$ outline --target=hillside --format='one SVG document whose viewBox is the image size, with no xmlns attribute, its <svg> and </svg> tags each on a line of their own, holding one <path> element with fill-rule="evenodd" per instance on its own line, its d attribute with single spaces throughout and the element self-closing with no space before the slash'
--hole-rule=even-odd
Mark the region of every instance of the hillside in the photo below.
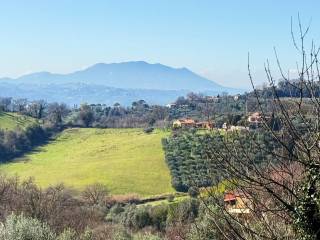
<svg viewBox="0 0 320 240">
<path fill-rule="evenodd" d="M 0 129 L 3 130 L 13 130 L 17 128 L 24 128 L 31 124 L 36 123 L 36 120 L 30 117 L 20 115 L 16 113 L 14 113 L 0 112 Z"/>
<path fill-rule="evenodd" d="M 180 96 L 186 95 L 189 91 L 181 90 L 158 90 L 136 89 L 128 89 L 112 88 L 107 86 L 97 85 L 92 85 L 81 83 L 55 84 L 46 84 L 42 85 L 34 84 L 28 84 L 6 83 L 0 81 L 0 89 L 3 91 L 0 96 L 6 97 L 25 98 L 32 100 L 44 99 L 50 102 L 61 102 L 61 99 L 70 106 L 77 104 L 86 102 L 89 103 L 103 103 L 111 106 L 117 102 L 125 106 L 130 106 L 135 101 L 143 99 L 150 104 L 157 104 L 164 105 L 174 101 Z"/>
<path fill-rule="evenodd" d="M 45 146 L 39 148 L 32 153 L 12 163 L 1 165 L 0 170 L 10 175 L 16 174 L 22 178 L 34 177 L 36 181 L 39 185 L 44 187 L 63 182 L 66 186 L 70 186 L 79 189 L 83 189 L 86 185 L 98 182 L 105 184 L 111 191 L 112 194 L 117 194 L 136 193 L 143 196 L 172 192 L 170 180 L 170 174 L 165 162 L 161 144 L 161 139 L 169 133 L 158 130 L 151 134 L 146 134 L 140 129 L 67 129 L 56 140 Z"/>
</svg>

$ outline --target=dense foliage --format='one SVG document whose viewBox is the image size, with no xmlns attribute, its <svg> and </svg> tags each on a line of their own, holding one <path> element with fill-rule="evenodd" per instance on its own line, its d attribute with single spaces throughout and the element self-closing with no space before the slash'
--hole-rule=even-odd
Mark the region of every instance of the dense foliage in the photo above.
<svg viewBox="0 0 320 240">
<path fill-rule="evenodd" d="M 261 130 L 257 131 L 233 132 L 218 131 L 202 132 L 193 130 L 189 131 L 176 132 L 170 137 L 163 140 L 163 147 L 165 151 L 165 157 L 171 173 L 172 179 L 172 186 L 178 191 L 187 192 L 191 186 L 202 187 L 211 186 L 216 184 L 226 177 L 221 170 L 220 154 L 221 154 L 234 144 L 241 146 L 240 150 L 238 154 L 241 159 L 250 158 L 254 159 L 255 163 L 262 164 L 264 159 L 268 157 L 268 152 L 278 147 L 270 140 L 270 135 L 269 135 Z M 254 156 L 247 156 L 245 149 L 250 148 L 255 148 Z M 256 142 L 253 146 L 251 141 Z"/>
<path fill-rule="evenodd" d="M 26 127 L 26 129 L 18 129 L 14 131 L 8 131 L 0 130 L 0 162 L 4 162 L 9 160 L 22 154 L 33 149 L 36 145 L 42 144 L 49 139 L 53 132 L 53 129 L 48 127 L 43 127 L 37 124 Z"/>
<path fill-rule="evenodd" d="M 191 132 L 178 133 L 171 137 L 163 140 L 163 145 L 165 152 L 166 160 L 172 176 L 172 186 L 178 191 L 186 192 L 192 186 L 209 186 L 213 184 L 212 175 L 217 175 L 211 172 L 218 170 L 212 162 L 208 162 L 206 156 L 208 148 L 212 145 L 212 142 L 220 143 L 222 142 L 220 134 L 198 134 Z"/>
<path fill-rule="evenodd" d="M 267 98 L 271 99 L 276 95 L 281 98 L 310 98 L 311 96 L 318 97 L 320 96 L 320 86 L 319 82 L 308 83 L 308 82 L 303 83 L 298 79 L 296 80 L 280 80 L 277 85 L 275 85 L 271 87 L 265 85 L 260 89 L 257 90 L 260 97 L 263 98 Z M 247 96 L 253 96 L 253 98 L 255 94 L 256 93 L 252 92 L 247 94 Z M 310 90 L 310 89 L 312 89 L 312 94 Z"/>
</svg>

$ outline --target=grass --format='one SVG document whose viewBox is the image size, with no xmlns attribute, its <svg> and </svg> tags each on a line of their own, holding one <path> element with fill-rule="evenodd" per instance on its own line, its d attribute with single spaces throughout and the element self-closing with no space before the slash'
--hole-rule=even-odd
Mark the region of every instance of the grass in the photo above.
<svg viewBox="0 0 320 240">
<path fill-rule="evenodd" d="M 13 130 L 18 128 L 22 128 L 22 129 L 32 124 L 36 123 L 36 120 L 30 117 L 25 116 L 15 113 L 1 112 L 0 110 L 0 129 L 3 130 Z"/>
<path fill-rule="evenodd" d="M 75 129 L 67 129 L 52 142 L 47 145 L 37 148 L 35 152 L 27 155 L 11 163 L 0 166 L 0 171 L 10 175 L 17 175 L 23 179 L 30 177 L 34 177 L 36 183 L 43 187 L 47 187 L 54 184 L 63 183 L 67 186 L 81 190 L 86 186 L 98 182 L 106 185 L 110 190 L 112 194 L 120 194 L 135 193 L 141 196 L 147 196 L 173 192 L 169 171 L 165 162 L 161 142 L 162 138 L 168 136 L 169 132 L 157 130 L 150 134 L 146 134 L 140 129 Z"/>
<path fill-rule="evenodd" d="M 186 200 L 190 199 L 191 198 L 187 195 L 183 196 L 179 196 L 175 197 L 173 201 L 169 201 L 166 199 L 155 201 L 149 202 L 142 204 L 138 205 L 141 206 L 152 206 L 152 207 L 161 205 L 165 204 L 163 205 L 168 205 L 178 203 L 183 201 Z"/>
</svg>

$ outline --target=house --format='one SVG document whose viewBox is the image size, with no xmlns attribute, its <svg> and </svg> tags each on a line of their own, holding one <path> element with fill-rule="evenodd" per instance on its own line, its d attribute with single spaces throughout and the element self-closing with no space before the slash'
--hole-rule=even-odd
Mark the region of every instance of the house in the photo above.
<svg viewBox="0 0 320 240">
<path fill-rule="evenodd" d="M 212 123 L 208 121 L 199 121 L 201 122 L 196 122 L 196 126 L 197 128 L 208 129 L 213 129 L 214 126 L 213 123 Z"/>
<path fill-rule="evenodd" d="M 189 127 L 194 127 L 196 126 L 196 122 L 192 119 L 188 118 L 183 119 L 175 120 L 173 123 L 173 128 Z"/>
<path fill-rule="evenodd" d="M 205 100 L 209 102 L 218 102 L 220 98 L 219 95 L 217 96 L 205 96 Z"/>
<path fill-rule="evenodd" d="M 169 108 L 173 108 L 177 105 L 174 103 L 170 103 L 165 106 Z"/>
<path fill-rule="evenodd" d="M 224 196 L 224 203 L 226 211 L 231 214 L 248 214 L 250 213 L 252 208 L 250 206 L 252 205 L 248 196 L 247 196 L 243 193 L 239 191 L 232 191 L 230 192 L 226 192 Z"/>
<path fill-rule="evenodd" d="M 232 131 L 247 131 L 250 129 L 248 127 L 240 126 L 230 126 L 229 130 Z"/>
<path fill-rule="evenodd" d="M 223 129 L 227 131 L 229 127 L 227 123 L 225 123 L 227 122 L 223 123 L 222 128 Z"/>
<path fill-rule="evenodd" d="M 251 123 L 258 124 L 262 123 L 263 119 L 261 113 L 257 112 L 253 113 L 248 117 L 248 122 Z"/>
<path fill-rule="evenodd" d="M 198 122 L 190 118 L 187 118 L 183 119 L 179 119 L 174 121 L 173 124 L 173 128 L 179 128 L 183 127 L 188 128 L 195 128 L 208 129 L 212 129 L 214 127 L 213 123 L 212 123 L 208 121 L 200 121 Z"/>
<path fill-rule="evenodd" d="M 238 101 L 241 95 L 239 94 L 237 94 L 233 96 L 234 101 Z"/>
</svg>

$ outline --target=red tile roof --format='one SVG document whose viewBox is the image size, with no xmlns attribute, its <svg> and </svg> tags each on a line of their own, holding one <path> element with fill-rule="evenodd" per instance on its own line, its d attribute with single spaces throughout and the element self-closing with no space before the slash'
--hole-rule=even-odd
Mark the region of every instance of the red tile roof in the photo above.
<svg viewBox="0 0 320 240">
<path fill-rule="evenodd" d="M 236 195 L 233 193 L 226 193 L 224 197 L 224 201 L 226 202 L 234 200 L 236 200 Z"/>
</svg>

